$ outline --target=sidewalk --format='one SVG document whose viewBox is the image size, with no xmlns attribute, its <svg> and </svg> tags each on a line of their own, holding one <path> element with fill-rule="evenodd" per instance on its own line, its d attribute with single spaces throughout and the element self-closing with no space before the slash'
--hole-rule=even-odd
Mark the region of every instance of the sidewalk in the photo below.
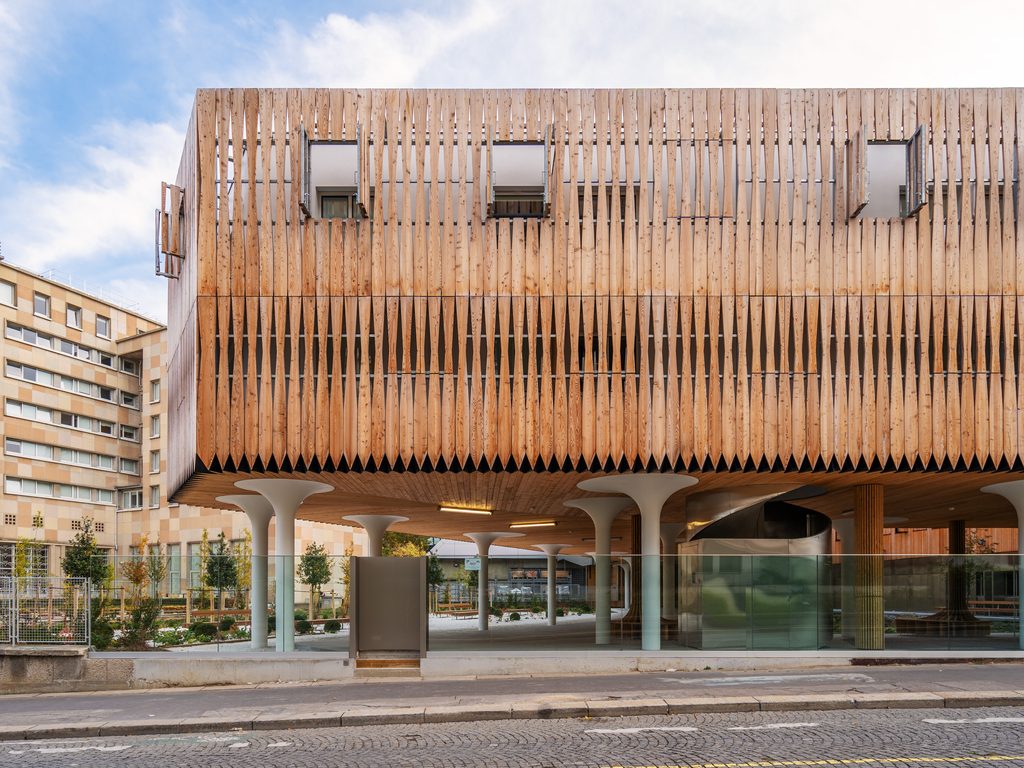
<svg viewBox="0 0 1024 768">
<path fill-rule="evenodd" d="M 274 730 L 372 725 L 442 723 L 505 719 L 606 717 L 734 712 L 858 709 L 952 708 L 1024 706 L 1024 664 L 957 664 L 859 668 L 831 667 L 765 674 L 733 673 L 668 673 L 504 679 L 455 679 L 435 681 L 370 680 L 308 685 L 273 685 L 64 694 L 13 695 L 0 698 L 0 741 L 243 730 Z"/>
</svg>

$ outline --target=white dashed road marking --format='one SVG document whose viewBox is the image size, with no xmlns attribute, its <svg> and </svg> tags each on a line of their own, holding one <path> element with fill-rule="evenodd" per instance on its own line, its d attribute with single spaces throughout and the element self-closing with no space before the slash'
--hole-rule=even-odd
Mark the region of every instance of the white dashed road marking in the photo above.
<svg viewBox="0 0 1024 768">
<path fill-rule="evenodd" d="M 46 754 L 69 753 L 89 751 L 108 752 L 118 752 L 130 749 L 130 745 L 119 745 L 115 746 L 94 746 L 72 747 L 53 747 L 32 749 L 27 751 L 36 752 Z"/>
<path fill-rule="evenodd" d="M 817 727 L 819 723 L 803 722 L 795 723 L 781 723 L 751 726 L 742 726 L 730 727 L 726 730 L 735 731 L 751 731 L 768 730 L 789 729 Z"/>
<path fill-rule="evenodd" d="M 249 742 L 237 742 L 229 745 L 228 749 L 229 748 L 233 749 L 244 748 L 249 746 Z"/>
<path fill-rule="evenodd" d="M 692 685 L 719 686 L 754 685 L 781 684 L 789 682 L 817 682 L 840 681 L 863 683 L 874 683 L 874 679 L 867 675 L 855 673 L 838 673 L 833 674 L 775 675 L 695 679 L 658 677 L 660 681 Z"/>
<path fill-rule="evenodd" d="M 267 745 L 268 747 L 273 748 L 279 748 L 291 746 L 291 742 L 275 742 Z"/>
<path fill-rule="evenodd" d="M 586 733 L 599 734 L 628 735 L 644 732 L 695 732 L 699 728 L 682 726 L 674 727 L 667 726 L 665 727 L 642 727 L 611 729 L 589 729 L 585 731 Z"/>
</svg>

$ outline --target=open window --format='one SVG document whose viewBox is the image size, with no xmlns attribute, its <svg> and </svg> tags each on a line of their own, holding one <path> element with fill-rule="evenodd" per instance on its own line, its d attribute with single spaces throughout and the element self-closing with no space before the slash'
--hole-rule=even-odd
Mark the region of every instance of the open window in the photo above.
<svg viewBox="0 0 1024 768">
<path fill-rule="evenodd" d="M 300 154 L 301 191 L 300 206 L 303 213 L 307 218 L 326 219 L 361 219 L 367 216 L 366 203 L 369 199 L 368 153 L 365 148 L 361 130 L 357 125 L 356 140 L 311 140 L 306 131 L 302 132 Z"/>
<path fill-rule="evenodd" d="M 161 182 L 161 206 L 155 210 L 155 274 L 159 276 L 177 279 L 181 271 L 181 265 L 184 259 L 183 239 L 184 207 L 183 188 Z"/>
<path fill-rule="evenodd" d="M 924 126 L 920 126 L 909 140 L 868 141 L 866 137 L 866 127 L 856 130 L 847 144 L 846 162 L 847 208 L 850 218 L 858 216 L 877 218 L 905 218 L 915 215 L 927 202 L 927 184 L 926 137 Z"/>
<path fill-rule="evenodd" d="M 544 141 L 495 141 L 489 136 L 487 148 L 487 183 L 488 217 L 525 217 L 532 218 L 547 217 L 550 208 L 549 193 L 551 127 L 546 130 Z"/>
</svg>

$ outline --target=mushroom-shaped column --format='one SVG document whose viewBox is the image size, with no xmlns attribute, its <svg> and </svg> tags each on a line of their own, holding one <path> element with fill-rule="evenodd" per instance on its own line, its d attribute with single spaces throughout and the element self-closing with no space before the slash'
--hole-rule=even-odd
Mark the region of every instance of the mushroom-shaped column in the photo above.
<svg viewBox="0 0 1024 768">
<path fill-rule="evenodd" d="M 355 522 L 364 528 L 368 536 L 369 542 L 368 557 L 380 557 L 382 553 L 382 547 L 383 535 L 393 523 L 409 521 L 408 517 L 393 515 L 347 515 L 343 519 Z"/>
<path fill-rule="evenodd" d="M 685 527 L 685 523 L 679 522 L 660 524 L 660 533 L 663 554 L 662 559 L 662 605 L 661 612 L 663 617 L 674 618 L 677 612 L 677 592 L 676 575 L 678 571 L 676 541 Z"/>
<path fill-rule="evenodd" d="M 564 502 L 565 506 L 581 509 L 591 517 L 595 527 L 595 545 L 594 549 L 595 571 L 595 617 L 596 621 L 595 636 L 595 644 L 606 645 L 610 643 L 611 610 L 610 606 L 611 586 L 611 527 L 616 517 L 626 509 L 633 506 L 631 498 L 621 497 L 607 497 L 575 499 Z"/>
<path fill-rule="evenodd" d="M 557 600 L 556 591 L 556 579 L 557 557 L 561 550 L 572 545 L 567 544 L 540 544 L 535 547 L 544 552 L 547 556 L 547 613 L 549 625 L 556 625 Z"/>
<path fill-rule="evenodd" d="M 478 575 L 478 629 L 483 630 L 488 630 L 489 614 L 488 583 L 488 558 L 490 545 L 497 539 L 519 537 L 525 534 L 510 532 L 474 532 L 463 534 L 468 538 L 474 541 L 477 545 L 480 563 Z"/>
<path fill-rule="evenodd" d="M 1018 591 L 1019 599 L 1018 611 L 1019 621 L 1019 647 L 1024 650 L 1024 480 L 1016 480 L 986 486 L 981 489 L 982 492 L 996 494 L 1004 497 L 1013 505 L 1018 519 L 1018 555 L 1019 559 L 1018 568 L 1019 587 Z"/>
<path fill-rule="evenodd" d="M 217 501 L 239 507 L 248 516 L 252 537 L 252 553 L 250 569 L 250 625 L 251 649 L 260 650 L 267 646 L 268 629 L 267 612 L 268 564 L 268 537 L 269 523 L 274 513 L 271 504 L 259 493 L 218 496 Z"/>
<path fill-rule="evenodd" d="M 696 484 L 698 479 L 685 475 L 666 473 L 634 473 L 593 478 L 579 482 L 577 487 L 586 491 L 622 493 L 631 497 L 638 507 L 641 517 L 641 554 L 642 595 L 641 610 L 642 650 L 660 650 L 661 641 L 660 536 L 660 514 L 667 499 L 678 491 Z"/>
<path fill-rule="evenodd" d="M 275 541 L 275 588 L 276 622 L 275 651 L 282 652 L 294 650 L 294 526 L 295 512 L 308 496 L 333 490 L 331 485 L 315 481 L 279 478 L 241 480 L 235 483 L 236 487 L 261 494 L 272 505 L 276 518 Z"/>
</svg>

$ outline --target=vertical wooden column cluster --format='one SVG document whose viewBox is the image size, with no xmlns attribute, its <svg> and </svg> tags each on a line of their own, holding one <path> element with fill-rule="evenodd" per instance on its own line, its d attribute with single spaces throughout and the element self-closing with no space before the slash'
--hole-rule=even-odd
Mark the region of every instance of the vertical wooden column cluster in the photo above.
<svg viewBox="0 0 1024 768">
<path fill-rule="evenodd" d="M 860 485 L 855 488 L 854 527 L 856 563 L 854 591 L 854 602 L 856 613 L 854 636 L 856 648 L 867 650 L 884 650 L 884 588 L 883 579 L 884 487 L 876 484 Z"/>
<path fill-rule="evenodd" d="M 183 190 L 182 271 L 170 284 L 170 417 L 177 439 L 171 458 L 172 484 L 188 482 L 196 463 L 219 469 L 523 468 L 724 470 L 988 467 L 1020 461 L 1024 396 L 1024 239 L 1017 236 L 1024 196 L 1014 193 L 1015 168 L 1024 167 L 1024 89 L 784 90 L 484 90 L 225 89 L 199 91 L 176 185 Z M 849 217 L 846 141 L 858 130 L 867 141 L 908 140 L 922 124 L 926 131 L 928 204 L 912 219 Z M 360 186 L 369 217 L 358 220 L 309 220 L 299 211 L 302 132 L 317 140 L 358 140 L 362 150 Z M 487 141 L 542 141 L 550 134 L 550 212 L 545 219 L 493 218 L 486 215 Z"/>
</svg>

